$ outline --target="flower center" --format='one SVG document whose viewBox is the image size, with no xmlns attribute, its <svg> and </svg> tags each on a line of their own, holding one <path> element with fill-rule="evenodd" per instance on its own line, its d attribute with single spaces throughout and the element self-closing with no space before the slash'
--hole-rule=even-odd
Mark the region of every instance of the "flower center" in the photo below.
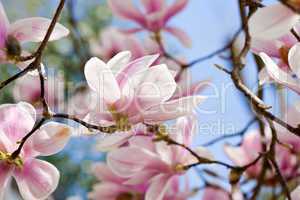
<svg viewBox="0 0 300 200">
<path fill-rule="evenodd" d="M 180 164 L 176 164 L 173 169 L 174 169 L 175 173 L 181 173 L 185 172 L 186 169 L 185 169 L 184 165 Z"/>
<path fill-rule="evenodd" d="M 133 193 L 125 192 L 120 194 L 119 194 L 116 199 L 117 200 L 140 200 L 144 199 L 142 195 L 138 193 Z"/>
<path fill-rule="evenodd" d="M 6 40 L 5 47 L 6 45 L 6 52 L 8 59 L 12 60 L 16 60 L 21 56 L 21 52 L 22 52 L 21 46 L 18 40 L 13 36 L 9 35 Z"/>
<path fill-rule="evenodd" d="M 12 158 L 10 153 L 7 153 L 0 151 L 0 161 L 4 161 L 8 164 L 11 165 L 15 165 L 17 167 L 22 167 L 23 165 L 23 160 L 19 156 L 15 158 Z"/>
<path fill-rule="evenodd" d="M 112 116 L 116 123 L 117 130 L 120 131 L 129 131 L 131 129 L 131 125 L 128 119 L 128 116 L 121 113 L 118 113 L 114 107 L 115 106 L 110 106 L 109 110 L 112 115 Z"/>
<path fill-rule="evenodd" d="M 121 193 L 121 194 L 117 196 L 116 200 L 134 200 L 134 196 L 130 193 Z"/>
</svg>

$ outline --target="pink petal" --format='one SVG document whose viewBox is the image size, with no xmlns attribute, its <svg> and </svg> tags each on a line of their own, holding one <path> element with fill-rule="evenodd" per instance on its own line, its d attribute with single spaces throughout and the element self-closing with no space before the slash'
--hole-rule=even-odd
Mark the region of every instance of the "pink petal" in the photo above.
<svg viewBox="0 0 300 200">
<path fill-rule="evenodd" d="M 142 0 L 142 2 L 144 6 L 146 9 L 147 13 L 150 13 L 160 11 L 165 8 L 165 0 Z"/>
<path fill-rule="evenodd" d="M 127 142 L 127 141 L 132 135 L 132 133 L 130 132 L 119 132 L 109 135 L 107 135 L 99 140 L 96 147 L 99 151 L 109 151 L 117 148 L 123 144 Z"/>
<path fill-rule="evenodd" d="M 249 163 L 249 161 L 251 162 L 248 158 L 245 151 L 240 147 L 233 147 L 226 144 L 224 147 L 224 151 L 229 158 L 236 164 L 240 166 L 241 166 L 245 165 Z"/>
<path fill-rule="evenodd" d="M 298 78 L 300 78 L 300 63 L 299 59 L 300 53 L 300 44 L 298 43 L 292 47 L 289 51 L 288 55 L 288 59 L 289 65 L 294 74 L 297 75 Z"/>
<path fill-rule="evenodd" d="M 160 174 L 152 179 L 151 182 L 150 186 L 147 191 L 146 193 L 145 200 L 163 200 L 165 194 L 169 188 L 172 180 L 170 175 L 168 174 Z"/>
<path fill-rule="evenodd" d="M 155 147 L 156 147 L 156 151 L 160 158 L 165 162 L 170 165 L 172 164 L 173 160 L 173 154 L 171 146 L 170 146 L 164 141 L 160 141 L 162 142 L 156 142 Z M 175 160 L 174 162 L 176 162 Z"/>
<path fill-rule="evenodd" d="M 5 133 L 4 132 L 0 130 L 0 151 L 5 152 L 11 152 L 15 150 L 14 147 L 16 145 L 12 144 L 12 143 Z"/>
<path fill-rule="evenodd" d="M 0 199 L 4 199 L 4 194 L 9 181 L 9 179 L 11 176 L 11 174 L 12 170 L 9 165 L 7 165 L 4 163 L 0 161 Z"/>
<path fill-rule="evenodd" d="M 138 185 L 147 183 L 153 176 L 157 174 L 157 171 L 155 170 L 144 170 L 132 176 L 127 180 L 122 183 L 125 185 Z"/>
<path fill-rule="evenodd" d="M 7 19 L 6 13 L 2 4 L 2 2 L 0 2 L 0 48 L 3 48 L 5 45 L 5 43 L 7 35 L 9 24 L 8 17 Z"/>
<path fill-rule="evenodd" d="M 141 76 L 139 75 L 143 73 L 142 72 L 147 70 L 155 61 L 160 56 L 157 54 L 153 55 L 150 55 L 144 56 L 140 58 L 136 59 L 129 63 L 124 67 L 120 70 L 116 77 L 117 81 L 121 88 L 125 87 L 126 84 L 130 84 L 127 86 L 131 87 L 135 87 L 134 83 L 132 83 L 134 80 L 136 75 L 137 76 Z"/>
<path fill-rule="evenodd" d="M 266 67 L 264 67 L 259 73 L 258 77 L 259 79 L 259 84 L 262 85 L 266 83 L 272 83 L 272 81 L 273 81 L 268 72 Z"/>
<path fill-rule="evenodd" d="M 154 153 L 145 149 L 143 149 L 136 147 L 124 147 L 117 149 L 109 153 L 107 157 L 107 163 L 114 173 L 122 177 L 129 177 L 135 174 L 136 173 L 140 172 L 144 167 L 151 166 L 154 168 L 160 168 L 165 165 L 164 164 Z"/>
<path fill-rule="evenodd" d="M 204 193 L 202 199 L 205 200 L 230 200 L 230 196 L 229 193 L 224 190 L 220 188 L 214 187 L 207 187 L 206 189 L 205 187 Z"/>
<path fill-rule="evenodd" d="M 279 48 L 283 45 L 284 45 L 281 41 L 275 40 L 262 40 L 254 38 L 251 41 L 251 49 L 254 53 L 258 54 L 262 52 L 263 52 L 272 57 L 280 57 Z"/>
<path fill-rule="evenodd" d="M 300 200 L 300 186 L 299 186 L 294 190 L 293 191 L 291 194 L 291 196 L 292 200 Z"/>
<path fill-rule="evenodd" d="M 103 182 L 105 183 L 102 183 L 95 185 L 92 192 L 88 194 L 89 198 L 89 199 L 98 200 L 116 200 L 119 194 L 120 195 L 122 193 L 129 192 L 127 188 L 119 184 L 112 183 L 108 182 Z"/>
<path fill-rule="evenodd" d="M 9 34 L 12 35 L 16 38 L 21 42 L 41 42 L 44 38 L 45 35 L 51 22 L 51 20 L 45 18 L 39 17 L 36 17 L 32 18 L 28 18 L 19 20 L 10 25 Z M 62 24 L 57 23 L 50 37 L 50 41 L 57 40 L 68 35 L 70 30 L 66 29 Z"/>
<path fill-rule="evenodd" d="M 92 173 L 101 181 L 105 181 L 109 182 L 120 183 L 124 181 L 124 179 L 114 174 L 112 171 L 106 164 L 102 163 L 94 163 L 92 167 Z"/>
<path fill-rule="evenodd" d="M 111 68 L 112 72 L 115 74 L 119 73 L 124 67 L 126 67 L 131 57 L 131 53 L 128 51 L 123 51 L 117 54 L 112 58 L 108 61 L 107 66 Z"/>
<path fill-rule="evenodd" d="M 59 179 L 59 171 L 51 164 L 41 160 L 36 159 L 32 160 L 28 160 L 24 165 L 22 169 L 19 169 L 14 172 L 14 176 L 18 185 L 19 190 L 22 196 L 26 200 L 34 200 L 45 199 L 50 196 L 52 192 L 56 189 Z"/>
<path fill-rule="evenodd" d="M 34 150 L 39 152 L 41 156 L 47 156 L 55 154 L 62 150 L 65 146 L 69 140 L 71 135 L 71 127 L 68 126 L 60 123 L 54 122 L 49 122 L 42 126 L 36 134 L 32 138 Z"/>
<path fill-rule="evenodd" d="M 189 96 L 174 100 L 168 101 L 152 107 L 148 110 L 143 113 L 144 120 L 147 122 L 152 123 L 164 121 L 177 118 L 183 116 L 190 114 L 196 107 L 206 99 L 206 97 L 197 95 L 198 96 Z"/>
<path fill-rule="evenodd" d="M 32 112 L 35 110 L 29 104 L 23 103 L 19 104 L 2 104 L 0 107 L 0 128 L 12 142 L 14 144 L 26 135 L 33 127 L 35 122 L 35 118 L 33 118 Z"/>
<path fill-rule="evenodd" d="M 192 46 L 192 42 L 191 39 L 183 30 L 176 27 L 167 26 L 169 27 L 165 27 L 164 30 L 168 32 L 177 38 L 185 47 L 190 48 Z"/>
<path fill-rule="evenodd" d="M 260 57 L 263 61 L 269 74 L 271 78 L 277 82 L 286 86 L 290 88 L 295 91 L 295 92 L 300 93 L 299 81 L 295 80 L 292 76 L 281 69 L 280 69 L 272 59 L 264 53 L 260 53 L 259 55 Z"/>
<path fill-rule="evenodd" d="M 112 104 L 120 98 L 121 94 L 120 95 L 120 90 L 117 82 L 111 70 L 104 62 L 99 59 L 95 57 L 89 60 L 86 64 L 84 70 L 85 76 L 90 87 L 98 93 L 101 97 L 105 99 L 106 103 Z"/>
<path fill-rule="evenodd" d="M 155 150 L 155 144 L 153 142 L 153 137 L 149 136 L 135 136 L 131 138 L 130 138 L 128 142 L 129 142 L 129 146 L 134 147 L 134 146 L 147 149 L 148 150 L 154 152 Z"/>
<path fill-rule="evenodd" d="M 185 8 L 188 2 L 188 0 L 176 0 L 172 5 L 168 7 L 165 15 L 164 20 L 166 22 L 171 18 L 177 14 Z"/>
<path fill-rule="evenodd" d="M 121 0 L 123 1 L 117 0 L 109 0 L 108 3 L 114 14 L 120 17 L 125 19 L 132 20 L 141 25 L 141 26 L 145 26 L 145 24 L 146 24 L 144 15 L 136 8 L 134 6 L 132 0 Z"/>
<path fill-rule="evenodd" d="M 142 79 L 142 81 L 139 85 L 139 86 L 136 90 L 136 95 L 144 109 L 149 108 L 149 107 L 159 103 L 167 100 L 172 96 L 175 91 L 177 86 L 175 81 L 172 75 L 166 65 L 158 65 L 150 68 L 149 68 Z"/>
<path fill-rule="evenodd" d="M 299 15 L 295 14 L 292 10 L 285 6 L 280 3 L 277 3 L 266 7 L 260 8 L 253 14 L 249 21 L 249 27 L 250 35 L 254 38 L 269 40 L 273 39 L 277 39 L 282 36 L 288 33 L 291 29 L 299 20 Z"/>
</svg>

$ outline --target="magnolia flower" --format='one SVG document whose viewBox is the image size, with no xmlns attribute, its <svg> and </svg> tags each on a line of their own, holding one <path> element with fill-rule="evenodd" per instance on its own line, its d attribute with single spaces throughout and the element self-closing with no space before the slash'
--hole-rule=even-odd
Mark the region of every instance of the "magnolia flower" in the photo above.
<svg viewBox="0 0 300 200">
<path fill-rule="evenodd" d="M 297 175 L 298 163 L 297 153 L 300 153 L 300 139 L 296 136 L 288 132 L 284 129 L 278 125 L 275 126 L 277 132 L 278 138 L 284 145 L 285 143 L 287 147 L 280 145 L 276 145 L 276 149 L 275 158 L 282 173 L 284 177 L 289 178 L 293 177 Z M 266 128 L 265 132 L 266 136 L 265 140 L 262 139 L 259 130 L 254 129 L 249 132 L 245 137 L 241 146 L 239 147 L 234 147 L 227 145 L 225 147 L 225 152 L 233 162 L 240 166 L 243 166 L 248 164 L 257 158 L 260 152 L 262 152 L 262 141 L 269 145 L 271 141 L 271 132 L 269 128 Z M 246 171 L 247 175 L 251 178 L 258 178 L 261 171 L 262 165 L 261 161 L 256 163 L 256 164 L 250 167 Z M 287 122 L 292 125 L 297 125 L 297 119 L 299 119 L 300 113 L 294 108 L 290 108 L 287 114 Z M 271 181 L 275 178 L 269 171 L 266 176 L 267 180 Z"/>
<path fill-rule="evenodd" d="M 23 147 L 18 157 L 12 159 L 11 155 L 18 147 L 18 143 L 27 133 L 31 131 L 34 125 L 36 114 L 34 108 L 29 104 L 23 102 L 16 104 L 4 104 L 0 106 L 0 197 L 4 193 L 10 178 L 12 177 L 16 180 L 20 193 L 25 200 L 34 200 L 45 199 L 54 191 L 58 184 L 59 178 L 59 171 L 51 164 L 45 161 L 35 158 L 38 156 L 46 156 L 54 154 L 62 150 L 70 137 L 71 131 L 69 127 L 60 123 L 52 122 L 47 123 L 37 130 L 35 134 L 30 137 Z"/>
<path fill-rule="evenodd" d="M 45 18 L 39 17 L 28 18 L 19 20 L 11 24 L 10 24 L 2 4 L 0 1 L 0 63 L 7 63 L 7 62 L 11 63 L 18 62 L 18 58 L 22 55 L 27 54 L 22 51 L 21 44 L 28 42 L 41 42 L 43 39 L 51 22 L 51 20 Z M 65 27 L 58 23 L 57 23 L 49 40 L 51 41 L 59 39 L 68 35 L 69 31 Z M 20 69 L 24 67 L 24 63 L 19 65 Z"/>
<path fill-rule="evenodd" d="M 142 184 L 134 186 L 130 185 L 128 185 L 122 184 L 128 179 L 120 177 L 113 173 L 109 167 L 105 164 L 101 163 L 97 163 L 93 165 L 92 173 L 97 177 L 97 179 L 102 182 L 100 182 L 95 185 L 94 184 L 93 191 L 89 193 L 89 198 L 92 199 L 96 200 L 101 199 L 110 200 L 114 200 L 123 198 L 128 197 L 127 199 L 140 199 L 137 197 L 143 197 L 146 188 L 146 184 Z"/>
<path fill-rule="evenodd" d="M 291 194 L 291 196 L 292 200 L 300 200 L 300 186 L 298 186 Z"/>
<path fill-rule="evenodd" d="M 285 71 L 289 71 L 289 52 L 292 47 L 298 42 L 298 40 L 291 31 L 293 28 L 297 35 L 300 30 L 300 25 L 299 23 L 300 15 L 295 13 L 289 8 L 285 6 L 280 3 L 260 8 L 253 14 L 249 21 L 249 31 L 251 38 L 251 51 L 256 54 L 260 54 L 262 52 L 275 59 L 278 60 L 278 64 L 279 68 Z M 261 84 L 268 82 L 271 82 L 273 78 L 270 74 L 269 68 L 264 68 L 259 72 L 259 77 Z M 238 41 L 244 46 L 245 40 L 244 34 L 240 34 Z M 295 4 L 300 4 L 295 2 Z M 284 79 L 286 77 L 281 77 Z"/>
<path fill-rule="evenodd" d="M 16 102 L 23 101 L 27 102 L 33 105 L 37 108 L 41 108 L 42 106 L 40 103 L 40 79 L 36 76 L 26 75 L 16 80 L 13 90 L 13 96 Z M 45 97 L 48 104 L 52 109 L 56 108 L 61 104 L 63 100 L 64 90 L 64 86 L 63 77 L 58 75 L 59 76 L 49 76 L 45 82 Z"/>
<path fill-rule="evenodd" d="M 126 184 L 128 178 L 124 178 L 119 176 L 112 172 L 112 171 L 106 164 L 102 163 L 95 163 L 92 168 L 92 172 L 100 182 L 93 186 L 93 191 L 88 194 L 89 198 L 97 200 L 99 199 L 112 200 L 123 199 L 134 200 L 145 199 L 145 193 L 149 185 L 147 179 L 142 180 L 145 182 L 138 185 L 134 185 Z M 185 200 L 191 196 L 191 191 L 188 190 L 187 186 L 184 191 L 180 191 L 180 185 L 179 179 L 174 179 L 171 183 L 171 187 L 169 187 L 166 195 L 164 200 Z"/>
<path fill-rule="evenodd" d="M 165 0 L 142 0 L 141 2 L 145 10 L 145 14 L 140 10 L 134 6 L 132 0 L 108 0 L 110 7 L 115 15 L 128 20 L 132 20 L 141 27 L 129 30 L 129 32 L 137 32 L 146 29 L 152 32 L 157 33 L 163 30 L 164 31 L 168 32 L 178 38 L 185 46 L 190 47 L 191 43 L 190 39 L 183 30 L 179 29 L 179 28 L 167 25 L 167 23 L 170 19 L 181 11 L 187 4 L 189 0 L 177 0 L 171 5 L 165 5 L 167 4 Z"/>
<path fill-rule="evenodd" d="M 107 158 L 107 163 L 114 173 L 120 176 L 128 179 L 124 184 L 135 185 L 143 183 L 147 180 L 149 181 L 149 187 L 146 192 L 145 197 L 146 200 L 162 200 L 165 196 L 169 187 L 170 187 L 172 181 L 185 173 L 185 168 L 183 167 L 196 162 L 198 160 L 182 147 L 174 146 L 170 146 L 163 141 L 161 142 L 153 143 L 153 137 L 145 136 L 136 136 L 129 139 L 128 146 L 121 147 L 108 153 Z M 175 129 L 169 136 L 179 143 L 185 144 L 187 146 L 191 144 L 193 131 L 193 121 L 189 118 L 179 118 Z M 199 148 L 195 150 L 202 158 L 211 159 L 212 155 L 205 148 Z"/>
<path fill-rule="evenodd" d="M 298 57 L 299 57 L 300 53 L 300 43 L 296 43 L 288 52 L 287 57 L 287 62 L 288 66 L 284 68 L 278 66 L 267 54 L 263 53 L 263 52 L 259 54 L 260 57 L 263 61 L 265 65 L 266 70 L 266 74 L 273 80 L 293 90 L 299 94 L 300 92 L 300 65 Z M 261 79 L 265 80 L 265 78 L 261 76 Z"/>
<path fill-rule="evenodd" d="M 130 58 L 130 52 L 121 52 L 115 56 L 106 64 L 97 58 L 93 58 L 88 61 L 85 66 L 85 74 L 89 87 L 97 93 L 99 99 L 102 104 L 99 108 L 92 108 L 87 118 L 91 121 L 105 126 L 115 125 L 118 131 L 127 131 L 134 125 L 141 122 L 148 123 L 156 123 L 172 119 L 189 114 L 205 99 L 203 96 L 196 95 L 188 96 L 182 96 L 176 99 L 170 99 L 175 91 L 177 86 L 172 75 L 165 64 L 151 66 L 153 62 L 157 59 L 158 55 L 145 56 L 141 58 L 128 62 Z"/>
<path fill-rule="evenodd" d="M 132 54 L 132 59 L 135 59 L 143 56 L 147 54 L 146 50 L 141 42 L 135 37 L 133 35 L 124 33 L 114 28 L 110 27 L 105 29 L 101 32 L 100 42 L 98 42 L 92 41 L 90 47 L 91 45 L 91 49 L 92 53 L 96 56 L 100 56 L 104 61 L 107 61 L 121 51 L 125 51 L 126 50 L 131 52 Z"/>
</svg>

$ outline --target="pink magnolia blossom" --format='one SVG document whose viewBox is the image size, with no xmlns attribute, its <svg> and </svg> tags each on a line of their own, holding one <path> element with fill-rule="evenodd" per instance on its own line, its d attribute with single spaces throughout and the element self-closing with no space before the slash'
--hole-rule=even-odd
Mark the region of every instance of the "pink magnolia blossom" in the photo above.
<svg viewBox="0 0 300 200">
<path fill-rule="evenodd" d="M 92 53 L 96 56 L 100 56 L 105 62 L 109 61 L 113 56 L 122 51 L 130 51 L 132 56 L 131 57 L 132 60 L 136 59 L 143 56 L 153 54 L 163 54 L 162 50 L 156 42 L 149 38 L 143 40 L 139 40 L 138 38 L 131 34 L 125 33 L 115 28 L 109 27 L 102 31 L 101 34 L 100 41 L 98 42 L 93 40 L 90 45 Z M 177 63 L 170 59 L 163 57 L 165 56 L 161 56 L 153 63 L 157 64 L 164 63 L 170 68 L 168 69 L 178 72 L 182 68 Z"/>
<path fill-rule="evenodd" d="M 51 20 L 45 18 L 39 17 L 35 17 L 18 20 L 14 23 L 10 24 L 2 4 L 0 1 L 0 63 L 5 63 L 9 62 L 11 63 L 18 62 L 18 58 L 22 55 L 27 54 L 22 51 L 21 44 L 28 42 L 41 42 L 45 35 L 50 24 Z M 50 41 L 57 40 L 68 35 L 69 31 L 65 27 L 58 23 L 57 23 L 50 38 Z M 22 68 L 24 67 L 24 64 L 20 64 L 19 67 Z"/>
<path fill-rule="evenodd" d="M 112 125 L 116 125 L 119 131 L 129 130 L 131 126 L 141 122 L 152 123 L 156 123 L 172 119 L 189 114 L 206 98 L 200 95 L 182 96 L 179 98 L 171 99 L 177 87 L 174 77 L 168 69 L 166 65 L 162 64 L 154 66 L 150 66 L 158 57 L 158 55 L 153 55 L 145 56 L 130 62 L 130 52 L 121 52 L 115 56 L 106 64 L 98 58 L 92 58 L 86 63 L 85 70 L 85 74 L 89 87 L 97 93 L 99 99 L 102 103 L 100 107 L 94 108 L 90 112 L 88 117 L 92 122 L 107 126 Z"/>
<path fill-rule="evenodd" d="M 40 80 L 38 76 L 32 76 L 28 74 L 16 80 L 13 90 L 13 96 L 16 102 L 23 101 L 27 102 L 35 106 L 37 108 L 35 109 L 40 109 L 42 105 L 40 103 Z M 63 101 L 64 90 L 64 86 L 63 77 L 59 75 L 57 76 L 49 76 L 45 82 L 45 92 L 46 100 L 51 109 L 56 109 L 60 106 Z"/>
<path fill-rule="evenodd" d="M 149 185 L 147 179 L 143 179 L 144 183 L 138 185 L 134 185 L 126 184 L 128 178 L 124 178 L 117 175 L 105 164 L 101 163 L 94 163 L 92 172 L 101 182 L 93 186 L 93 191 L 89 193 L 89 198 L 92 199 L 99 200 L 97 199 L 114 200 L 124 198 L 136 200 L 143 199 L 145 198 L 145 193 Z M 173 179 L 171 183 L 171 187 L 169 187 L 166 195 L 163 200 L 186 200 L 191 194 L 191 192 L 187 190 L 187 188 L 183 191 L 180 190 L 179 183 L 179 179 Z"/>
<path fill-rule="evenodd" d="M 135 37 L 133 35 L 124 33 L 115 28 L 110 27 L 105 29 L 101 32 L 100 42 L 91 41 L 91 48 L 93 55 L 98 56 L 100 56 L 104 61 L 108 61 L 114 56 L 121 51 L 130 51 L 132 54 L 132 59 L 135 59 L 143 56 L 148 54 L 143 44 Z M 158 53 L 160 52 L 156 52 L 154 53 Z"/>
<path fill-rule="evenodd" d="M 134 185 L 128 185 L 122 184 L 128 180 L 125 178 L 120 177 L 113 173 L 109 167 L 105 164 L 101 163 L 97 163 L 93 165 L 93 173 L 101 182 L 94 185 L 93 190 L 93 191 L 89 193 L 89 198 L 92 199 L 96 200 L 100 199 L 111 200 L 115 200 L 122 197 L 132 197 L 128 199 L 140 199 L 137 197 L 143 197 L 145 191 L 147 187 L 147 185 L 142 183 L 143 184 L 132 186 Z"/>
<path fill-rule="evenodd" d="M 141 2 L 145 10 L 145 13 L 140 10 L 134 6 L 133 0 L 121 0 L 123 1 L 115 0 L 107 0 L 114 14 L 124 19 L 131 20 L 138 24 L 141 27 L 129 30 L 129 32 L 137 32 L 146 29 L 152 32 L 157 33 L 161 31 L 166 31 L 178 38 L 184 45 L 188 47 L 192 45 L 190 39 L 183 30 L 179 29 L 179 28 L 167 25 L 168 21 L 174 16 L 179 13 L 183 9 L 184 9 L 188 2 L 188 0 L 177 0 L 171 5 L 167 5 L 167 2 L 164 0 L 142 0 Z"/>
<path fill-rule="evenodd" d="M 283 143 L 289 146 L 289 148 L 281 145 L 276 145 L 276 149 L 275 158 L 282 173 L 285 178 L 289 179 L 295 177 L 297 174 L 298 163 L 297 152 L 300 153 L 300 140 L 299 138 L 278 125 L 275 125 L 279 140 Z M 227 145 L 225 147 L 225 152 L 233 162 L 240 166 L 243 166 L 255 160 L 259 154 L 262 150 L 262 142 L 264 142 L 268 145 L 270 144 L 271 137 L 271 133 L 268 127 L 265 132 L 266 136 L 265 142 L 262 138 L 258 130 L 255 129 L 250 131 L 245 137 L 241 146 L 239 147 L 234 147 Z M 257 178 L 261 172 L 262 163 L 258 161 L 258 163 L 248 168 L 246 172 L 249 178 Z M 297 125 L 297 119 L 299 119 L 300 114 L 294 107 L 289 109 L 287 113 L 288 116 L 286 117 L 289 124 L 293 125 Z M 266 177 L 267 180 L 273 182 L 274 177 L 269 171 Z"/>
<path fill-rule="evenodd" d="M 132 185 L 137 185 L 142 183 L 147 179 L 149 182 L 149 187 L 146 192 L 145 197 L 146 200 L 162 200 L 167 193 L 172 181 L 185 173 L 184 166 L 197 162 L 197 159 L 186 150 L 184 148 L 176 146 L 168 146 L 164 141 L 155 143 L 152 141 L 154 137 L 144 136 L 135 136 L 128 140 L 129 145 L 114 150 L 108 153 L 107 162 L 112 171 L 117 175 L 129 179 L 124 183 Z M 188 118 L 179 118 L 175 129 L 170 135 L 175 141 L 187 145 L 191 145 L 193 130 L 193 122 Z M 213 156 L 205 149 L 199 147 L 196 151 L 199 155 L 210 160 Z"/>
<path fill-rule="evenodd" d="M 18 147 L 18 143 L 34 126 L 36 114 L 34 108 L 29 104 L 23 102 L 16 104 L 4 104 L 0 106 L 0 197 L 4 193 L 10 178 L 12 177 L 16 180 L 20 193 L 25 200 L 33 200 L 46 199 L 57 187 L 59 179 L 59 172 L 52 164 L 36 158 L 38 156 L 46 156 L 54 154 L 62 150 L 70 137 L 71 131 L 68 126 L 54 122 L 50 122 L 43 125 L 24 145 L 20 154 L 17 158 L 13 159 L 11 155 Z"/>
<path fill-rule="evenodd" d="M 291 33 L 292 27 L 297 34 L 300 29 L 299 18 L 300 20 L 300 15 L 295 13 L 289 8 L 285 6 L 280 3 L 272 5 L 263 8 L 259 8 L 258 11 L 253 14 L 249 21 L 249 30 L 251 38 L 251 50 L 256 54 L 264 53 L 269 56 L 277 60 L 278 60 L 278 68 L 284 71 L 289 71 L 290 65 L 290 50 L 298 41 L 296 37 Z M 263 68 L 260 73 L 259 76 L 261 84 L 266 82 L 270 82 L 274 79 L 274 75 L 272 75 L 277 69 L 272 72 L 267 68 Z M 244 44 L 245 37 L 240 38 Z M 275 72 L 280 76 L 281 72 Z M 288 79 L 290 78 L 282 77 L 282 79 Z M 300 5 L 298 1 L 294 3 Z"/>
</svg>

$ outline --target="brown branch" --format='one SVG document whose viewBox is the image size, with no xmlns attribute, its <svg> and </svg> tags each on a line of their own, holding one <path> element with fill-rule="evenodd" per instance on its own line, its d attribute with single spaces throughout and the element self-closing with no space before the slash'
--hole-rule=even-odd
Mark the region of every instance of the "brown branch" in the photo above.
<svg viewBox="0 0 300 200">
<path fill-rule="evenodd" d="M 31 136 L 41 127 L 46 120 L 47 119 L 43 118 L 33 127 L 33 129 L 23 137 L 17 149 L 18 150 L 16 150 L 12 153 L 11 158 L 14 159 L 18 157 L 21 152 L 22 149 L 25 143 L 30 137 Z"/>
<path fill-rule="evenodd" d="M 117 127 L 113 125 L 112 126 L 104 127 L 103 127 L 96 125 L 91 124 L 84 121 L 75 117 L 75 116 L 70 115 L 61 113 L 57 113 L 52 115 L 52 118 L 58 118 L 71 120 L 80 124 L 84 126 L 89 129 L 92 129 L 97 130 L 104 133 L 111 133 L 116 132 Z"/>
<path fill-rule="evenodd" d="M 49 26 L 45 36 L 42 42 L 37 50 L 35 54 L 35 58 L 34 60 L 29 66 L 19 73 L 6 81 L 4 83 L 0 89 L 11 82 L 24 75 L 31 70 L 36 69 L 37 69 L 39 73 L 41 95 L 40 93 L 41 101 L 43 104 L 43 117 L 31 131 L 23 138 L 22 139 L 20 144 L 17 149 L 12 153 L 12 157 L 13 159 L 17 157 L 20 153 L 22 148 L 27 140 L 31 135 L 35 133 L 35 132 L 46 120 L 50 118 L 50 115 L 47 103 L 45 99 L 45 91 L 44 76 L 42 72 L 41 65 L 41 59 L 43 52 L 46 47 L 47 44 L 56 24 L 65 4 L 65 0 L 61 0 L 56 10 L 53 18 Z"/>
</svg>

